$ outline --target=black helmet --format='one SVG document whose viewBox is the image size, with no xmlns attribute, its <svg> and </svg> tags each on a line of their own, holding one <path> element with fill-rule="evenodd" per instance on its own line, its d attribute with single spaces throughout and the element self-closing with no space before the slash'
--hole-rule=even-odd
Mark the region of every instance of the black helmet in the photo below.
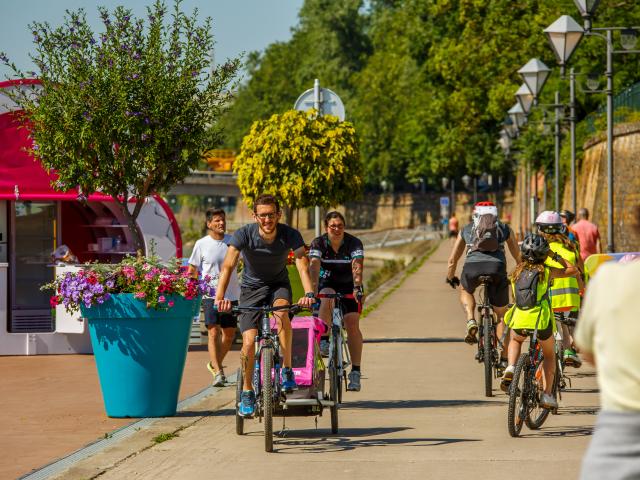
<svg viewBox="0 0 640 480">
<path fill-rule="evenodd" d="M 567 224 L 569 224 L 574 221 L 575 217 L 574 213 L 568 210 L 564 209 L 559 212 L 560 216 L 565 219 Z"/>
<path fill-rule="evenodd" d="M 532 263 L 542 263 L 546 258 L 550 249 L 550 247 L 546 239 L 540 235 L 536 234 L 529 234 L 525 236 L 520 248 L 522 255 L 522 257 Z"/>
</svg>

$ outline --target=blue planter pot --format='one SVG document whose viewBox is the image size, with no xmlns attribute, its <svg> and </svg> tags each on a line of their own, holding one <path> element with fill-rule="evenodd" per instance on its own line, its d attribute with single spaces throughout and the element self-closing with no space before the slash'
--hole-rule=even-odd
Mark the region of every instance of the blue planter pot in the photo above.
<svg viewBox="0 0 640 480">
<path fill-rule="evenodd" d="M 166 301 L 173 300 L 175 305 L 167 311 L 147 309 L 145 301 L 136 300 L 132 294 L 116 294 L 101 305 L 95 305 L 90 308 L 82 307 L 82 313 L 88 320 L 91 339 L 106 411 L 109 417 L 158 417 L 175 415 L 180 387 L 188 346 L 192 319 L 199 314 L 200 298 L 187 300 L 180 296 L 168 296 Z"/>
</svg>

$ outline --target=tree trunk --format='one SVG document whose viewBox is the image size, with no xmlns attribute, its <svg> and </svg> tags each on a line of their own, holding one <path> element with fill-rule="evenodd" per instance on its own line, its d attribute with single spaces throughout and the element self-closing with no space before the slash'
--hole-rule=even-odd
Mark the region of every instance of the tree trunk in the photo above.
<svg viewBox="0 0 640 480">
<path fill-rule="evenodd" d="M 120 208 L 127 221 L 128 228 L 133 242 L 133 250 L 138 254 L 146 255 L 144 240 L 136 222 L 140 208 L 134 208 L 134 213 L 130 212 L 128 208 L 128 201 L 117 201 Z M 140 202 L 144 203 L 144 199 Z"/>
</svg>

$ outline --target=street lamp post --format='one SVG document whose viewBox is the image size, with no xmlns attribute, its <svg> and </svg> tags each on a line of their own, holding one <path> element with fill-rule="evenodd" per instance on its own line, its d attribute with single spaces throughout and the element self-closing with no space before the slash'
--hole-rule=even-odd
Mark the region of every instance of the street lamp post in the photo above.
<svg viewBox="0 0 640 480">
<path fill-rule="evenodd" d="M 634 50 L 637 37 L 637 27 L 612 27 L 592 28 L 591 20 L 600 0 L 574 0 L 584 20 L 584 30 L 569 16 L 563 16 L 545 30 L 555 53 L 561 66 L 566 63 L 583 36 L 595 36 L 606 41 L 606 73 L 607 84 L 605 92 L 607 96 L 607 191 L 607 221 L 608 225 L 607 240 L 607 252 L 614 252 L 614 223 L 613 200 L 614 175 L 613 130 L 614 123 L 613 114 L 613 54 L 640 53 L 640 50 Z M 621 31 L 621 39 L 624 50 L 614 51 L 613 34 L 616 30 Z"/>
</svg>

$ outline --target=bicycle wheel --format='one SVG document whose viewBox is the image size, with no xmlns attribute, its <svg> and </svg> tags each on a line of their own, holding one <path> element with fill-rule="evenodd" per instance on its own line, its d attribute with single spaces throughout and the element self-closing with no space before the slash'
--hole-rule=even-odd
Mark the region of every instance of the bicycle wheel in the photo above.
<svg viewBox="0 0 640 480">
<path fill-rule="evenodd" d="M 237 371 L 236 399 L 236 409 L 235 413 L 236 421 L 236 431 L 237 435 L 243 435 L 244 422 L 244 418 L 238 414 L 238 406 L 241 400 L 241 395 L 243 388 L 243 373 L 241 367 Z"/>
<path fill-rule="evenodd" d="M 543 392 L 542 388 L 534 383 L 536 390 L 534 395 L 535 400 L 531 406 L 531 409 L 525 420 L 527 427 L 533 430 L 539 429 L 544 423 L 548 417 L 551 410 L 540 407 L 541 396 Z M 557 399 L 557 394 L 558 390 L 557 387 L 559 382 L 558 377 L 558 370 L 556 366 L 552 387 L 552 396 Z"/>
<path fill-rule="evenodd" d="M 329 395 L 334 404 L 330 409 L 331 417 L 331 433 L 335 435 L 338 431 L 338 408 L 339 385 L 340 385 L 339 381 L 341 377 L 338 372 L 338 369 L 334 366 L 329 366 L 329 374 L 330 388 Z"/>
<path fill-rule="evenodd" d="M 517 362 L 512 382 L 509 389 L 508 418 L 508 429 L 510 436 L 517 437 L 521 431 L 528 408 L 528 385 L 530 372 L 528 368 L 528 354 L 522 353 Z"/>
<path fill-rule="evenodd" d="M 492 320 L 491 316 L 483 315 L 482 338 L 484 353 L 483 357 L 484 367 L 484 372 L 485 394 L 486 397 L 492 397 L 493 366 L 492 363 L 493 358 L 492 351 L 492 339 L 491 334 Z"/>
<path fill-rule="evenodd" d="M 270 348 L 263 348 L 261 352 L 262 387 L 261 396 L 263 421 L 264 425 L 265 445 L 265 452 L 273 452 L 273 381 L 271 377 L 273 368 L 273 350 Z"/>
</svg>

